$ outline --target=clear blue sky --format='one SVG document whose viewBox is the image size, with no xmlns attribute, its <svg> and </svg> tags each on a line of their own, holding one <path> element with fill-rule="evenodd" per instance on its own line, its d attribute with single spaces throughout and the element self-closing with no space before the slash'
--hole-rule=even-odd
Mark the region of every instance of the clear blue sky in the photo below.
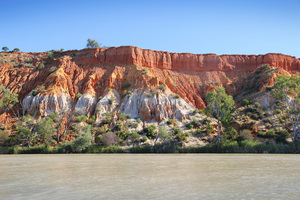
<svg viewBox="0 0 300 200">
<path fill-rule="evenodd" d="M 205 1 L 181 0 L 150 0 L 146 1 L 140 0 L 46 0 L 0 0 L 0 20 L 1 24 L 0 39 L 0 48 L 7 46 L 11 50 L 17 46 L 22 51 L 38 52 L 64 48 L 65 50 L 85 48 L 87 38 L 92 38 L 106 46 L 114 46 L 133 45 L 141 48 L 174 52 L 230 54 L 263 54 L 272 52 L 291 55 L 300 58 L 300 0 L 294 0 L 209 0 Z"/>
</svg>

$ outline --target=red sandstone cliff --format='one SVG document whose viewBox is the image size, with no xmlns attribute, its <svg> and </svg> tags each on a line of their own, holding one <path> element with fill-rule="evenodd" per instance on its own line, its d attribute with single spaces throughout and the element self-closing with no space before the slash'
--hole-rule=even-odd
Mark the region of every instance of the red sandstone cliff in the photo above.
<svg viewBox="0 0 300 200">
<path fill-rule="evenodd" d="M 115 112 L 129 112 L 135 117 L 139 117 L 149 120 L 162 120 L 172 117 L 183 119 L 187 117 L 188 113 L 195 108 L 205 108 L 204 98 L 207 91 L 216 85 L 224 86 L 230 94 L 237 96 L 243 91 L 245 80 L 251 73 L 263 64 L 268 64 L 273 67 L 282 68 L 284 72 L 297 73 L 300 67 L 300 60 L 294 57 L 281 54 L 251 55 L 229 55 L 172 53 L 141 49 L 136 47 L 126 46 L 117 48 L 101 49 L 88 49 L 77 51 L 57 52 L 52 55 L 45 53 L 0 53 L 0 59 L 2 63 L 0 67 L 0 83 L 18 94 L 22 107 L 26 112 L 38 116 L 45 116 L 52 112 L 59 112 L 72 110 L 81 114 L 88 115 L 95 114 L 100 119 L 106 111 Z M 45 69 L 36 69 L 40 62 L 45 62 Z M 158 90 L 161 83 L 167 86 L 165 91 Z M 110 98 L 116 99 L 112 105 L 107 103 Z M 39 95 L 33 96 L 32 90 L 37 90 Z M 129 83 L 131 87 L 123 88 L 124 83 Z M 75 97 L 79 92 L 84 95 L 79 98 Z M 181 99 L 174 99 L 175 94 L 179 95 Z M 147 68 L 149 72 L 145 74 L 142 69 Z M 270 80 L 264 80 L 261 84 L 267 84 Z"/>
</svg>

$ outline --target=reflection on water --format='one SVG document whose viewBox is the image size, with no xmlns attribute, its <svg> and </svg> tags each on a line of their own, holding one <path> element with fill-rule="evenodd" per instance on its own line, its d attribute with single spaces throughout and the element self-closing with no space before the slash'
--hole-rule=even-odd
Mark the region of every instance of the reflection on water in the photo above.
<svg viewBox="0 0 300 200">
<path fill-rule="evenodd" d="M 298 199 L 300 195 L 300 157 L 296 155 L 271 155 L 227 154 L 133 154 L 78 154 L 74 155 L 0 155 L 0 199 Z"/>
</svg>

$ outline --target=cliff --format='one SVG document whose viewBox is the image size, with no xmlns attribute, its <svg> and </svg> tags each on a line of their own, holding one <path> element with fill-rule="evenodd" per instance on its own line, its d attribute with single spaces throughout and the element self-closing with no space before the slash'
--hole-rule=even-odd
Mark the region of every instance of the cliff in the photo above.
<svg viewBox="0 0 300 200">
<path fill-rule="evenodd" d="M 237 98 L 244 98 L 242 94 L 246 87 L 245 80 L 259 67 L 264 64 L 268 64 L 272 67 L 281 68 L 278 72 L 286 74 L 297 73 L 300 67 L 300 60 L 294 57 L 281 54 L 251 55 L 229 55 L 174 53 L 140 49 L 136 47 L 126 46 L 117 48 L 101 49 L 86 49 L 78 51 L 31 53 L 16 52 L 12 53 L 0 53 L 0 83 L 13 92 L 18 93 L 20 102 L 18 110 L 24 114 L 28 113 L 36 117 L 48 116 L 52 112 L 64 113 L 68 112 L 72 115 L 78 115 L 96 116 L 96 122 L 100 124 L 106 112 L 119 113 L 123 112 L 130 114 L 132 118 L 140 118 L 147 121 L 164 121 L 170 118 L 175 118 L 179 120 L 185 120 L 193 110 L 205 107 L 205 93 L 217 85 L 224 86 L 230 94 Z M 276 75 L 269 77 L 258 86 L 258 90 L 264 89 L 266 84 L 272 84 Z"/>
</svg>

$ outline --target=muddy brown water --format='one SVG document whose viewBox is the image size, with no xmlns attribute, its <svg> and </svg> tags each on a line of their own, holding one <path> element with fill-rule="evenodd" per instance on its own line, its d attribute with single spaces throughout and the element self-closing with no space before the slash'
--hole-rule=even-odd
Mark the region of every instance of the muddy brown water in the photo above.
<svg viewBox="0 0 300 200">
<path fill-rule="evenodd" d="M 59 155 L 0 155 L 0 199 L 110 199 L 300 199 L 300 156 L 296 155 L 235 154 L 69 154 Z"/>
</svg>

